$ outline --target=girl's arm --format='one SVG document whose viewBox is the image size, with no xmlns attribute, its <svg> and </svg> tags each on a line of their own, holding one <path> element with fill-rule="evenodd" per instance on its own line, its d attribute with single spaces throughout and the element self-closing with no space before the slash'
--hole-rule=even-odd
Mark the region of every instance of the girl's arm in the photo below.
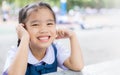
<svg viewBox="0 0 120 75">
<path fill-rule="evenodd" d="M 79 42 L 75 33 L 72 31 L 65 29 L 61 29 L 63 30 L 59 29 L 57 32 L 58 37 L 56 38 L 69 38 L 71 47 L 71 53 L 69 58 L 65 60 L 64 65 L 70 69 L 75 71 L 79 71 L 82 70 L 84 63 L 83 65 L 83 61 L 82 52 L 81 51 Z"/>
<path fill-rule="evenodd" d="M 29 35 L 27 31 L 23 28 L 24 25 L 23 24 L 19 24 L 16 29 L 17 31 L 18 36 L 21 41 L 16 54 L 9 68 L 8 69 L 8 75 L 25 75 L 27 66 L 28 54 L 29 39 Z"/>
</svg>

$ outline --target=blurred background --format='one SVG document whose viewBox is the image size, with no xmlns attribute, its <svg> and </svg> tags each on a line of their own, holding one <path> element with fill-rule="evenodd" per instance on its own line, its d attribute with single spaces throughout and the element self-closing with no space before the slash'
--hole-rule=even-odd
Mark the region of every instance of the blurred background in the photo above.
<svg viewBox="0 0 120 75">
<path fill-rule="evenodd" d="M 10 48 L 16 46 L 17 42 L 17 35 L 15 29 L 15 25 L 19 24 L 18 23 L 18 13 L 21 7 L 25 6 L 27 4 L 34 2 L 41 1 L 48 2 L 52 7 L 56 15 L 57 19 L 57 24 L 56 24 L 58 27 L 71 29 L 71 30 L 75 31 L 78 37 L 82 51 L 84 60 L 85 66 L 93 64 L 95 64 L 107 61 L 113 61 L 119 59 L 120 59 L 120 15 L 120 0 L 0 0 L 0 73 L 1 75 L 4 66 L 7 55 L 8 50 L 10 50 Z M 69 40 L 67 39 L 63 39 L 65 40 L 57 40 L 67 47 L 70 48 L 69 45 Z"/>
</svg>

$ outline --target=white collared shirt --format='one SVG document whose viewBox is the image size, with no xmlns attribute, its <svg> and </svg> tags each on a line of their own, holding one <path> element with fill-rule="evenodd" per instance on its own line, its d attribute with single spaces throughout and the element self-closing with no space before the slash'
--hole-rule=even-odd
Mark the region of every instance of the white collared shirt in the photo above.
<svg viewBox="0 0 120 75">
<path fill-rule="evenodd" d="M 46 54 L 42 60 L 40 60 L 40 61 L 35 58 L 32 53 L 30 49 L 29 50 L 28 59 L 28 63 L 35 65 L 41 65 L 42 62 L 44 62 L 48 64 L 52 64 L 54 62 L 55 58 L 54 50 L 51 44 L 47 49 L 46 52 Z M 71 51 L 63 47 L 62 45 L 55 42 L 54 43 L 57 49 L 57 55 L 58 67 L 63 68 L 61 69 L 67 70 L 67 66 L 66 68 L 63 64 L 66 59 L 70 56 L 70 53 Z M 6 62 L 4 67 L 4 71 L 6 71 L 9 66 L 14 58 L 15 55 L 17 51 L 17 47 L 16 47 L 12 48 L 12 49 L 8 51 L 8 54 Z"/>
</svg>

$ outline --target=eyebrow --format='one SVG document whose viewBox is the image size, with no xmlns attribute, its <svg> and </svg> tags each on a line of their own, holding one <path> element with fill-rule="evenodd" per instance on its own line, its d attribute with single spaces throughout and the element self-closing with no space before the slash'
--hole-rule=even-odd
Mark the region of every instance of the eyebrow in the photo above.
<svg viewBox="0 0 120 75">
<path fill-rule="evenodd" d="M 39 22 L 39 20 L 34 20 L 29 23 L 32 23 Z"/>
<path fill-rule="evenodd" d="M 47 22 L 55 22 L 55 20 L 49 19 L 48 18 Z"/>
<path fill-rule="evenodd" d="M 55 22 L 55 20 L 49 19 L 44 22 Z M 29 23 L 41 22 L 40 20 L 34 20 Z"/>
</svg>

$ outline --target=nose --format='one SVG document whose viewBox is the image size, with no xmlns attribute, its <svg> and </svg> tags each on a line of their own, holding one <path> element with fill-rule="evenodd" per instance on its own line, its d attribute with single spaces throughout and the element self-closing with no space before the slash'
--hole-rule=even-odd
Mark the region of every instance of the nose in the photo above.
<svg viewBox="0 0 120 75">
<path fill-rule="evenodd" d="M 40 27 L 39 32 L 42 33 L 48 33 L 48 29 L 46 24 L 42 24 Z"/>
</svg>

